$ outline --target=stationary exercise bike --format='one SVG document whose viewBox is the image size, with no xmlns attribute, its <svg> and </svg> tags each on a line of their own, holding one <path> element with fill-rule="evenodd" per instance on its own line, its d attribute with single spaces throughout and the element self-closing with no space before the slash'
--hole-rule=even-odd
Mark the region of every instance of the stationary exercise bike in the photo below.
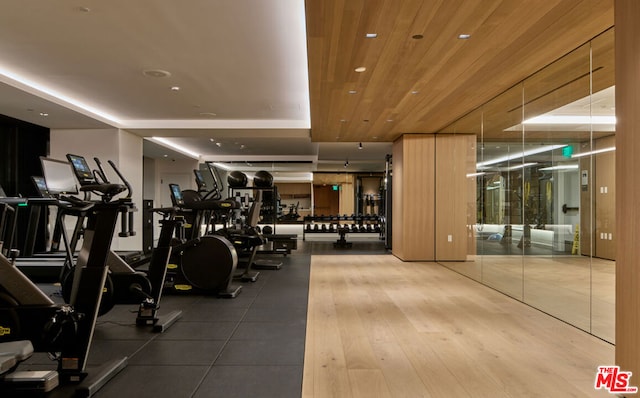
<svg viewBox="0 0 640 398">
<path fill-rule="evenodd" d="M 58 364 L 56 372 L 40 373 L 21 372 L 17 378 L 14 373 L 4 374 L 0 380 L 0 390 L 3 394 L 29 391 L 45 392 L 55 387 L 58 379 L 61 384 L 77 383 L 76 395 L 88 397 L 126 366 L 126 358 L 118 359 L 104 365 L 100 371 L 89 373 L 86 367 L 96 321 L 108 270 L 106 262 L 121 206 L 118 202 L 100 202 L 96 203 L 61 196 L 60 200 L 51 203 L 63 208 L 76 207 L 87 212 L 88 221 L 82 246 L 78 257 L 83 259 L 84 266 L 77 269 L 78 284 L 72 295 L 69 305 L 55 303 L 20 271 L 4 255 L 0 256 L 0 343 L 27 339 L 36 351 L 49 352 Z M 70 166 L 65 162 L 54 161 L 56 167 L 45 169 L 45 178 L 52 182 L 49 188 L 50 192 L 61 194 L 75 190 L 75 182 Z M 109 197 L 119 188 L 111 183 L 85 189 L 95 189 Z M 51 159 L 42 158 L 43 164 Z"/>
</svg>

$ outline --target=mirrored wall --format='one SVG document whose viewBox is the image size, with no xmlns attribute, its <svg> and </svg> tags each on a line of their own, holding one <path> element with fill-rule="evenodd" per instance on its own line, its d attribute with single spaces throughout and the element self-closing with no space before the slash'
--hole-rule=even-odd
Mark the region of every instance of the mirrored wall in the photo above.
<svg viewBox="0 0 640 398">
<path fill-rule="evenodd" d="M 470 186 L 475 192 L 468 204 L 469 232 L 475 244 L 470 246 L 467 261 L 442 264 L 610 342 L 614 343 L 615 285 L 615 176 L 614 33 L 612 28 L 551 64 L 447 128 L 442 132 L 477 135 L 476 164 L 467 171 Z"/>
</svg>

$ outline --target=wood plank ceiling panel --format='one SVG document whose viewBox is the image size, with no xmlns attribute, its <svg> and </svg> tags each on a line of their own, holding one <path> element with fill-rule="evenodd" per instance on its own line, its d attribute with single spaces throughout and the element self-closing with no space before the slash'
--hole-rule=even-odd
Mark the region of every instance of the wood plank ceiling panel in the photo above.
<svg viewBox="0 0 640 398">
<path fill-rule="evenodd" d="M 322 142 L 392 141 L 403 133 L 436 132 L 613 25 L 613 0 L 307 0 L 306 5 L 312 136 L 313 141 Z M 469 40 L 461 40 L 456 37 L 462 33 L 472 34 Z M 378 33 L 376 39 L 365 39 L 365 33 Z M 353 70 L 361 66 L 368 68 L 362 74 Z"/>
</svg>

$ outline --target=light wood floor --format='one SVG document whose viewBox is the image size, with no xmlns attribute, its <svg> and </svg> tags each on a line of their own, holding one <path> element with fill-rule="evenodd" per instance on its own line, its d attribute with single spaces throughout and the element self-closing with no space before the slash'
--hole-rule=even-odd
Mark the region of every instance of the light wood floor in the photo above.
<svg viewBox="0 0 640 398">
<path fill-rule="evenodd" d="M 614 364 L 614 347 L 607 343 L 435 263 L 404 263 L 390 255 L 350 256 L 312 256 L 303 386 L 303 397 L 444 397 L 448 398 L 467 397 L 569 397 L 612 396 L 603 390 L 597 391 L 593 388 L 597 366 Z"/>
</svg>

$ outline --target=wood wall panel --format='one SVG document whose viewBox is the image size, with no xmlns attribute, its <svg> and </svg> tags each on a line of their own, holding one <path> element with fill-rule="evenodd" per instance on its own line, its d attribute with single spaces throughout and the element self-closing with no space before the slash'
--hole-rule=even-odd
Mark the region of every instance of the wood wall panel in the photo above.
<svg viewBox="0 0 640 398">
<path fill-rule="evenodd" d="M 404 246 L 404 209 L 402 205 L 403 192 L 404 156 L 403 145 L 404 143 L 403 136 L 394 142 L 392 150 L 393 163 L 392 180 L 392 232 L 392 253 L 397 257 L 401 259 L 405 259 Z"/>
<path fill-rule="evenodd" d="M 595 256 L 601 258 L 615 260 L 615 243 L 617 238 L 615 230 L 615 151 L 597 154 L 594 156 L 595 176 L 594 192 L 595 201 L 594 205 L 595 223 L 594 237 L 595 247 Z M 595 141 L 594 144 L 596 150 L 615 146 L 615 137 L 612 136 Z"/>
<path fill-rule="evenodd" d="M 434 218 L 435 194 L 435 136 L 427 134 L 412 134 L 403 136 L 394 142 L 393 153 L 394 157 L 393 202 L 393 254 L 404 261 L 433 261 L 435 257 L 435 245 L 434 238 L 435 222 Z"/>
<path fill-rule="evenodd" d="M 618 189 L 616 197 L 616 234 L 617 238 L 616 281 L 616 363 L 625 371 L 633 371 L 632 385 L 637 386 L 640 373 L 640 334 L 637 329 L 640 322 L 640 237 L 640 208 L 637 203 L 640 196 L 640 159 L 638 155 L 640 143 L 640 82 L 637 75 L 640 68 L 640 24 L 640 3 L 636 0 L 615 0 L 616 47 L 615 51 L 616 77 L 616 185 Z"/>
<path fill-rule="evenodd" d="M 436 135 L 435 166 L 435 203 L 436 207 L 435 218 L 435 260 L 440 261 L 465 261 L 467 256 L 468 234 L 467 226 L 468 222 L 467 204 L 468 180 L 466 176 L 468 172 L 467 149 L 471 146 L 469 141 L 475 142 L 475 136 L 469 135 Z"/>
</svg>

